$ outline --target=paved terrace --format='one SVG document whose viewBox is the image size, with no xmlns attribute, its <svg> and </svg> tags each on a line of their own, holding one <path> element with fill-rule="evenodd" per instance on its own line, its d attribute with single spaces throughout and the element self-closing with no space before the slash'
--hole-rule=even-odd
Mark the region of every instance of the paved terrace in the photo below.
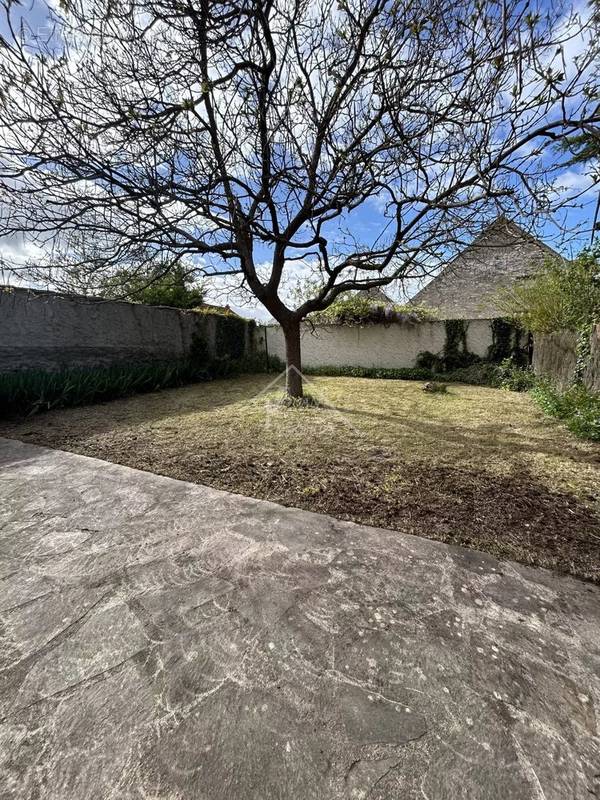
<svg viewBox="0 0 600 800">
<path fill-rule="evenodd" d="M 427 540 L 343 522 L 58 451 L 0 439 L 0 795 L 1 799 L 236 800 L 363 798 L 439 800 L 574 800 L 600 797 L 600 743 L 596 733 L 600 697 L 600 592 L 593 586 Z"/>
</svg>

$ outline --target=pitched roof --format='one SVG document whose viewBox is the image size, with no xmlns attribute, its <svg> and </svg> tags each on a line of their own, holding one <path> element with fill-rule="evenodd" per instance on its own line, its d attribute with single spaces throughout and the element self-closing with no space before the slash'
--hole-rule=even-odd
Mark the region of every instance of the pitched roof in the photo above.
<svg viewBox="0 0 600 800">
<path fill-rule="evenodd" d="M 450 262 L 442 268 L 441 272 L 410 300 L 412 304 L 426 306 L 437 310 L 440 317 L 449 319 L 454 318 L 472 319 L 497 317 L 501 313 L 497 306 L 497 298 L 499 291 L 535 273 L 547 257 L 560 257 L 556 252 L 514 222 L 504 217 L 500 217 L 493 222 L 469 245 Z"/>
<path fill-rule="evenodd" d="M 394 301 L 379 287 L 373 287 L 366 289 L 356 290 L 355 295 L 360 297 L 390 305 L 394 305 Z"/>
</svg>

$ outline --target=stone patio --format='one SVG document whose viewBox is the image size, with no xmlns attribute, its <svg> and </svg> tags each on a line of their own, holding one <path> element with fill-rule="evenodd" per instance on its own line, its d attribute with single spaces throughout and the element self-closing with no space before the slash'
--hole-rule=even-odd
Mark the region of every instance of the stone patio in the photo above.
<svg viewBox="0 0 600 800">
<path fill-rule="evenodd" d="M 589 800 L 600 795 L 600 751 L 596 715 L 600 700 L 600 592 L 598 587 L 427 540 L 340 521 L 63 452 L 0 439 L 0 799 L 235 800 L 370 798 L 437 800 Z"/>
</svg>

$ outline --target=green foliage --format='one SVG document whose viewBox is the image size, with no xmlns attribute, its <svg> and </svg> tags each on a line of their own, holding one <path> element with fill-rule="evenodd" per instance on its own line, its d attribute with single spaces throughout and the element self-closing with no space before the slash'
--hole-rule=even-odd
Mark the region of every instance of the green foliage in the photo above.
<svg viewBox="0 0 600 800">
<path fill-rule="evenodd" d="M 595 441 L 600 441 L 600 394 L 590 391 L 580 384 L 572 386 L 564 392 L 560 392 L 548 381 L 538 381 L 532 391 L 532 395 L 544 412 L 563 421 L 569 430 L 579 437 Z"/>
<path fill-rule="evenodd" d="M 438 372 L 443 370 L 443 357 L 430 351 L 422 351 L 416 356 L 415 364 L 417 368 L 428 370 L 432 372 Z"/>
<path fill-rule="evenodd" d="M 405 315 L 409 317 L 412 320 L 420 322 L 435 321 L 439 318 L 436 311 L 426 306 L 407 304 L 395 304 L 393 307 L 394 312 L 400 316 Z"/>
<path fill-rule="evenodd" d="M 196 330 L 192 336 L 189 354 L 189 360 L 199 369 L 204 369 L 208 370 L 211 360 L 208 344 L 204 335 L 200 330 Z"/>
<path fill-rule="evenodd" d="M 509 358 L 517 364 L 524 366 L 527 364 L 527 352 L 526 345 L 522 341 L 524 332 L 521 328 L 506 320 L 501 318 L 492 319 L 491 325 L 492 335 L 492 343 L 488 349 L 487 360 L 496 363 L 500 363 Z"/>
<path fill-rule="evenodd" d="M 590 357 L 590 341 L 592 326 L 600 320 L 600 249 L 585 249 L 575 261 L 569 264 L 554 260 L 547 261 L 541 271 L 530 280 L 514 287 L 503 296 L 504 310 L 523 327 L 537 333 L 549 333 L 562 330 L 571 330 L 577 334 L 577 360 L 570 389 L 562 393 L 545 382 L 536 382 L 532 393 L 547 412 L 564 420 L 568 428 L 579 436 L 594 439 L 599 439 L 600 417 L 600 399 L 580 384 Z"/>
<path fill-rule="evenodd" d="M 173 361 L 131 365 L 127 364 L 108 367 L 71 369 L 58 372 L 31 370 L 0 374 L 0 415 L 28 415 L 56 407 L 84 405 L 88 403 L 106 401 L 136 393 L 149 392 L 206 378 L 207 374 L 188 361 Z"/>
<path fill-rule="evenodd" d="M 530 390 L 536 384 L 536 379 L 532 369 L 528 367 L 522 367 L 520 363 L 511 358 L 505 358 L 500 364 L 495 367 L 497 385 L 501 388 L 517 392 L 522 392 Z"/>
<path fill-rule="evenodd" d="M 317 312 L 310 317 L 315 323 L 328 324 L 356 324 L 362 322 L 368 319 L 374 306 L 371 300 L 363 296 L 354 294 L 344 297 L 340 297 L 326 309 L 320 312 Z"/>
<path fill-rule="evenodd" d="M 247 321 L 240 317 L 233 315 L 222 315 L 218 314 L 214 317 L 216 324 L 216 332 L 215 341 L 216 351 L 225 359 L 238 359 L 242 357 L 245 349 L 245 341 Z"/>
<path fill-rule="evenodd" d="M 449 360 L 458 359 L 461 354 L 467 351 L 467 336 L 468 324 L 465 320 L 459 319 L 450 319 L 445 321 L 445 326 L 446 338 L 444 348 L 444 358 Z"/>
<path fill-rule="evenodd" d="M 479 361 L 465 367 L 461 367 L 445 373 L 436 374 L 437 377 L 449 382 L 462 383 L 480 386 L 499 387 L 499 381 L 497 371 L 497 365 L 484 361 Z"/>
<path fill-rule="evenodd" d="M 331 365 L 333 366 L 303 367 L 303 373 L 307 375 L 322 376 L 385 379 L 426 380 L 432 376 L 429 370 L 417 368 L 390 368 L 362 367 L 346 365 Z"/>
<path fill-rule="evenodd" d="M 600 320 L 600 250 L 596 248 L 592 250 L 584 250 L 575 261 L 568 263 L 553 259 L 547 260 L 541 270 L 532 278 L 503 291 L 499 297 L 499 304 L 505 315 L 526 330 L 536 333 L 548 333 L 561 330 L 579 331 Z"/>
<path fill-rule="evenodd" d="M 468 321 L 460 319 L 451 319 L 445 321 L 446 338 L 443 353 L 443 358 L 442 362 L 444 370 L 451 370 L 468 366 L 480 360 L 478 356 L 468 351 L 467 342 Z"/>
<path fill-rule="evenodd" d="M 151 270 L 120 270 L 109 278 L 100 289 L 101 295 L 106 298 L 122 298 L 150 305 L 159 305 L 187 309 L 202 305 L 204 301 L 204 289 L 195 279 L 193 275 L 180 264 L 169 266 L 162 265 Z"/>
<path fill-rule="evenodd" d="M 341 296 L 325 310 L 311 314 L 309 318 L 314 324 L 347 325 L 357 325 L 411 321 L 418 322 L 427 321 L 435 319 L 435 313 L 431 310 L 421 306 L 395 304 L 390 306 L 379 300 L 355 293 L 351 293 Z"/>
<path fill-rule="evenodd" d="M 577 333 L 576 348 L 576 362 L 572 380 L 573 384 L 581 383 L 590 360 L 591 356 L 591 341 L 593 324 L 583 325 Z"/>
</svg>

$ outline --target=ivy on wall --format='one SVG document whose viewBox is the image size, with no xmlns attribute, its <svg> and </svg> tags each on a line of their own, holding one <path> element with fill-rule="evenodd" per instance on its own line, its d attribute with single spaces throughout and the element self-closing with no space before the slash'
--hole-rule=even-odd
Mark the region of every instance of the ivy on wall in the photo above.
<svg viewBox="0 0 600 800">
<path fill-rule="evenodd" d="M 528 359 L 527 352 L 527 345 L 522 343 L 523 331 L 517 326 L 499 318 L 491 321 L 492 337 L 492 343 L 488 349 L 486 359 L 468 350 L 468 335 L 469 321 L 461 319 L 451 319 L 445 321 L 445 342 L 442 352 L 437 354 L 425 351 L 418 355 L 416 362 L 418 368 L 430 369 L 434 372 L 442 372 L 464 368 L 480 362 L 498 364 L 507 359 L 511 359 L 519 365 L 525 365 Z"/>
<path fill-rule="evenodd" d="M 255 332 L 256 324 L 254 320 L 248 320 L 231 313 L 211 312 L 203 311 L 198 317 L 196 330 L 192 337 L 189 358 L 196 368 L 202 370 L 208 376 L 214 377 L 242 371 L 255 372 L 266 368 L 264 355 L 256 352 Z M 212 341 L 213 347 L 208 343 Z M 209 328 L 214 324 L 214 329 Z"/>
<path fill-rule="evenodd" d="M 584 376 L 590 362 L 591 356 L 591 339 L 594 325 L 591 321 L 587 323 L 582 323 L 577 332 L 576 347 L 576 363 L 574 372 L 570 383 L 574 386 L 583 384 Z"/>
<path fill-rule="evenodd" d="M 216 325 L 215 346 L 217 356 L 221 358 L 237 359 L 242 358 L 245 352 L 246 326 L 250 323 L 241 317 L 221 315 L 214 315 Z"/>
<path fill-rule="evenodd" d="M 445 369 L 453 369 L 466 366 L 479 359 L 476 355 L 469 352 L 467 344 L 467 334 L 469 325 L 468 321 L 461 319 L 451 319 L 445 321 L 445 343 L 443 351 L 443 361 Z"/>
<path fill-rule="evenodd" d="M 511 359 L 520 366 L 525 366 L 528 361 L 528 351 L 527 338 L 523 341 L 525 335 L 523 330 L 518 326 L 502 318 L 497 318 L 492 320 L 491 324 L 492 336 L 492 343 L 488 349 L 487 361 L 488 360 L 498 364 L 506 359 Z"/>
</svg>

